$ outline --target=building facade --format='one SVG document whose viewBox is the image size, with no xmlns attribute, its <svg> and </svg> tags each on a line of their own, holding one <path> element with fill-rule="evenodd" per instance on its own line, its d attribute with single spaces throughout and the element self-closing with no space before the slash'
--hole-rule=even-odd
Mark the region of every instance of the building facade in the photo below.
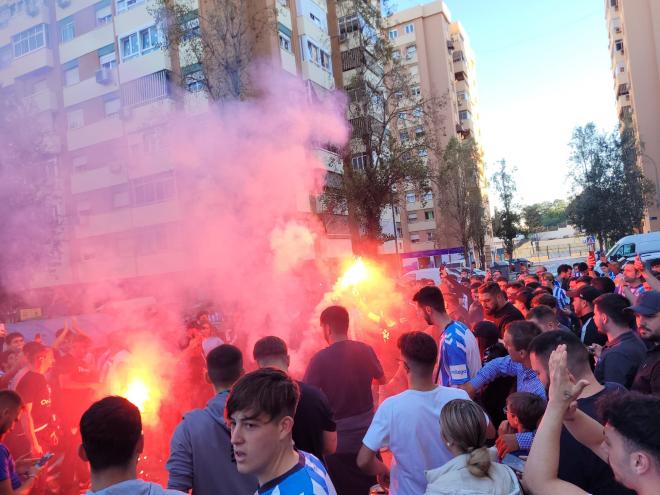
<svg viewBox="0 0 660 495">
<path fill-rule="evenodd" d="M 408 68 L 417 87 L 424 99 L 438 98 L 444 101 L 444 106 L 440 109 L 435 134 L 441 137 L 440 145 L 445 146 L 452 136 L 460 139 L 473 138 L 479 148 L 481 140 L 475 58 L 470 46 L 467 34 L 460 23 L 452 21 L 450 12 L 444 2 L 436 1 L 400 11 L 387 18 L 385 32 L 395 49 L 394 55 Z M 397 234 L 402 240 L 400 246 L 405 253 L 416 252 L 441 251 L 447 255 L 462 252 L 461 243 L 452 235 L 449 220 L 439 208 L 436 199 L 441 192 L 434 187 L 424 198 L 412 191 L 407 191 L 403 202 L 397 207 Z M 478 179 L 483 198 L 487 203 L 487 187 L 483 168 L 484 164 L 480 162 Z"/>
<path fill-rule="evenodd" d="M 644 232 L 660 230 L 660 24 L 660 3 L 654 0 L 605 0 L 605 7 L 613 75 L 613 83 L 616 99 L 617 113 L 622 122 L 631 122 L 639 143 L 638 163 L 645 175 L 655 185 L 656 191 L 653 205 L 648 208 L 644 218 Z"/>
<path fill-rule="evenodd" d="M 37 287 L 93 283 L 99 272 L 111 273 L 117 279 L 151 276 L 184 269 L 187 261 L 181 236 L 181 223 L 186 220 L 178 200 L 177 170 L 165 156 L 144 161 L 145 166 L 130 166 L 148 156 L 152 158 L 162 152 L 162 127 L 173 110 L 195 117 L 209 111 L 209 100 L 201 77 L 200 63 L 183 48 L 163 50 L 163 32 L 155 21 L 154 4 L 147 0 L 11 0 L 0 7 L 0 88 L 10 88 L 31 107 L 35 120 L 48 135 L 49 148 L 55 154 L 61 197 L 62 245 L 60 261 L 32 283 Z M 273 11 L 275 26 L 256 42 L 256 54 L 269 60 L 275 68 L 305 80 L 309 91 L 319 97 L 335 88 L 326 0 L 263 0 L 263 8 Z M 222 1 L 192 0 L 186 24 L 190 36 L 204 36 L 204 9 L 220 8 Z M 323 246 L 324 252 L 336 255 L 350 250 L 350 241 L 340 225 L 329 237 L 335 244 Z M 338 160 L 331 151 L 319 148 L 318 152 L 327 169 Z M 302 200 L 302 213 L 315 214 L 319 202 Z M 176 81 L 183 81 L 184 91 L 174 90 Z"/>
</svg>

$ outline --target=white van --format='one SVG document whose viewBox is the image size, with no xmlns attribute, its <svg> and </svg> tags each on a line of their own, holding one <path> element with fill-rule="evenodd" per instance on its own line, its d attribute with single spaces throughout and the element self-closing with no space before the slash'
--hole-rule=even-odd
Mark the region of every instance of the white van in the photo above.
<svg viewBox="0 0 660 495">
<path fill-rule="evenodd" d="M 622 238 L 607 252 L 607 258 L 611 260 L 630 259 L 638 255 L 642 256 L 648 253 L 660 252 L 660 232 L 651 232 L 651 233 L 631 235 Z"/>
<path fill-rule="evenodd" d="M 438 268 L 425 268 L 411 271 L 404 274 L 403 277 L 408 280 L 411 281 L 426 279 L 434 281 L 436 285 L 440 285 L 440 273 Z"/>
</svg>

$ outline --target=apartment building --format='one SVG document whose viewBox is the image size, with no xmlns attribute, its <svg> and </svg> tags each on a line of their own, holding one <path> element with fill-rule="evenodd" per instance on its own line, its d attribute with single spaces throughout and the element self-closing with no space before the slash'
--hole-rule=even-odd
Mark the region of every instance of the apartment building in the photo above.
<svg viewBox="0 0 660 495">
<path fill-rule="evenodd" d="M 18 96 L 29 101 L 36 121 L 49 133 L 49 145 L 55 153 L 62 199 L 61 212 L 64 231 L 61 262 L 33 283 L 37 287 L 94 283 L 100 272 L 121 279 L 155 276 L 184 269 L 188 261 L 180 229 L 185 216 L 178 199 L 177 169 L 163 151 L 162 130 L 168 115 L 177 108 L 193 118 L 204 114 L 209 108 L 200 62 L 183 49 L 169 51 L 162 48 L 163 34 L 154 17 L 154 4 L 149 0 L 11 0 L 0 8 L 0 87 L 12 87 Z M 270 60 L 275 67 L 305 80 L 310 93 L 319 97 L 334 88 L 327 0 L 263 0 L 263 7 L 274 9 L 277 26 L 258 41 L 257 54 Z M 344 222 L 338 221 L 320 248 L 322 255 L 336 256 L 351 250 Z M 186 23 L 190 36 L 204 36 L 204 9 L 219 8 L 222 2 L 210 0 L 192 0 L 192 11 Z M 337 160 L 331 150 L 317 150 L 328 171 Z M 299 202 L 303 214 L 315 214 L 319 203 L 308 199 Z M 185 91 L 174 91 L 175 81 L 184 81 Z M 130 166 L 145 156 L 151 157 L 140 167 Z"/>
<path fill-rule="evenodd" d="M 616 99 L 617 112 L 621 121 L 631 121 L 641 149 L 638 159 L 638 163 L 647 178 L 655 184 L 656 189 L 655 202 L 647 211 L 644 218 L 644 232 L 660 230 L 660 41 L 660 3 L 655 0 L 605 0 L 605 7 L 610 49 L 614 88 Z"/>
<path fill-rule="evenodd" d="M 424 99 L 445 98 L 445 106 L 439 110 L 441 117 L 436 134 L 442 136 L 442 145 L 446 144 L 451 137 L 465 138 L 472 137 L 479 145 L 481 138 L 479 122 L 477 83 L 475 71 L 475 58 L 470 46 L 467 34 L 459 22 L 452 21 L 450 12 L 444 2 L 436 1 L 397 12 L 387 19 L 386 34 L 395 48 L 394 56 L 407 66 L 418 91 Z M 434 190 L 423 197 L 412 191 L 408 191 L 403 202 L 396 209 L 397 233 L 402 239 L 400 246 L 405 253 L 417 252 L 424 257 L 445 255 L 444 261 L 450 256 L 462 252 L 460 241 L 454 238 L 447 224 L 448 220 L 440 210 L 434 197 L 442 192 Z M 487 186 L 482 163 L 479 187 L 487 201 Z"/>
</svg>

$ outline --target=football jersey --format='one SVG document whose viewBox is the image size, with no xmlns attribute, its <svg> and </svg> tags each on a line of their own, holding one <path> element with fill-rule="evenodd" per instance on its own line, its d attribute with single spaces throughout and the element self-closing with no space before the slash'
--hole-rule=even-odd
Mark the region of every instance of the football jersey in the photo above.
<svg viewBox="0 0 660 495">
<path fill-rule="evenodd" d="M 321 461 L 311 454 L 302 451 L 298 451 L 299 457 L 299 462 L 290 470 L 284 474 L 266 483 L 258 489 L 255 495 L 336 495 L 335 489 L 326 470 Z"/>
</svg>

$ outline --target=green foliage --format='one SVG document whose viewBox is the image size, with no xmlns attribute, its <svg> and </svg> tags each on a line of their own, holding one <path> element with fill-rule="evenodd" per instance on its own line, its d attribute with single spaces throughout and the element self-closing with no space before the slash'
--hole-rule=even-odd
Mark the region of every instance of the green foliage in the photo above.
<svg viewBox="0 0 660 495">
<path fill-rule="evenodd" d="M 582 230 L 597 236 L 601 250 L 608 243 L 614 242 L 619 238 L 642 228 L 642 222 L 645 208 L 650 203 L 655 187 L 643 174 L 637 163 L 638 144 L 630 127 L 624 126 L 612 133 L 599 132 L 593 123 L 589 123 L 583 127 L 576 127 L 570 145 L 572 149 L 571 160 L 573 166 L 571 174 L 579 189 L 569 204 L 567 210 L 568 220 Z"/>
<path fill-rule="evenodd" d="M 512 175 L 507 168 L 505 160 L 499 161 L 500 169 L 494 174 L 492 180 L 498 193 L 502 207 L 501 209 L 495 208 L 495 213 L 493 219 L 493 231 L 494 235 L 502 239 L 504 244 L 505 250 L 510 260 L 513 256 L 514 244 L 515 237 L 521 233 L 520 222 L 521 217 L 514 202 L 514 198 L 516 191 L 516 185 Z"/>
</svg>

